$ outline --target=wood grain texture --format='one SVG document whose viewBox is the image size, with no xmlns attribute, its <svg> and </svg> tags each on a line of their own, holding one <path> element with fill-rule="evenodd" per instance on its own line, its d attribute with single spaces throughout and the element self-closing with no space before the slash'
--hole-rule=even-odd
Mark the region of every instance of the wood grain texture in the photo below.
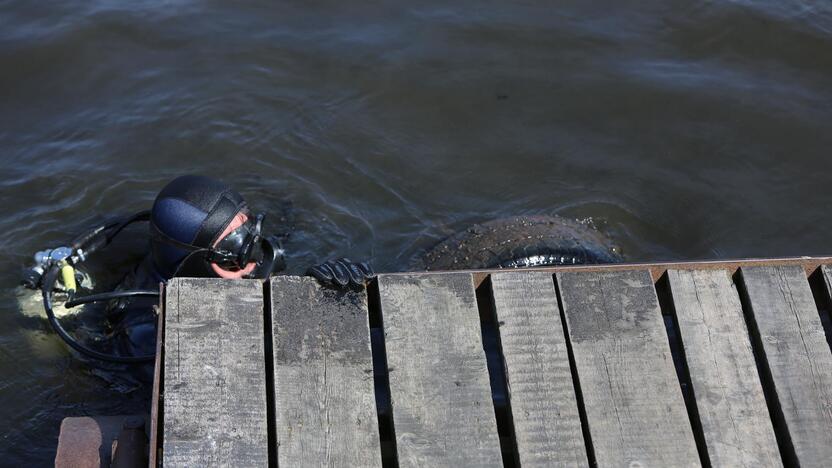
<svg viewBox="0 0 832 468">
<path fill-rule="evenodd" d="M 449 467 L 502 466 L 500 447 L 485 355 L 483 347 L 473 281 L 470 274 L 379 275 L 379 289 L 388 364 L 393 416 L 399 465 L 405 467 L 416 466 Z"/>
<path fill-rule="evenodd" d="M 556 274 L 582 393 L 592 445 L 598 466 L 639 466 L 652 467 L 700 466 L 700 462 L 679 383 L 674 370 L 669 344 L 650 273 L 646 270 L 613 272 L 565 272 Z"/>
<path fill-rule="evenodd" d="M 765 466 L 770 467 L 782 466 L 776 439 L 767 407 L 760 378 L 758 374 L 739 296 L 726 270 L 668 270 L 668 278 L 680 335 L 709 459 L 712 466 L 753 467 Z"/>
<path fill-rule="evenodd" d="M 165 293 L 164 288 L 160 285 L 160 303 L 158 307 L 156 352 L 154 364 L 154 375 L 152 391 L 150 426 L 149 449 L 148 466 L 156 468 L 161 457 L 160 448 L 160 431 L 159 422 L 160 418 L 161 390 L 161 380 L 163 364 L 163 359 L 164 315 L 164 304 L 162 301 Z"/>
<path fill-rule="evenodd" d="M 271 278 L 271 296 L 275 385 L 275 413 L 278 465 L 288 467 L 321 466 L 340 467 L 344 466 L 381 467 L 378 423 L 375 403 L 366 291 L 350 291 L 344 292 L 321 288 L 313 278 L 283 277 Z"/>
<path fill-rule="evenodd" d="M 771 387 L 777 401 L 774 415 L 780 426 L 786 429 L 784 457 L 794 457 L 796 460 L 785 460 L 805 467 L 828 466 L 832 457 L 832 356 L 805 272 L 801 267 L 741 267 L 741 275 L 750 308 L 747 312 L 756 341 L 760 346 Z"/>
<path fill-rule="evenodd" d="M 264 328 L 263 284 L 256 280 L 238 280 L 176 278 L 168 282 L 165 298 L 164 409 L 163 462 L 166 467 L 188 466 L 267 466 L 268 460 Z"/>
<path fill-rule="evenodd" d="M 518 456 L 521 466 L 588 466 L 587 454 L 584 442 L 565 338 L 552 274 L 539 272 L 511 272 L 495 274 L 491 278 L 494 304 L 497 317 L 514 424 Z"/>
</svg>

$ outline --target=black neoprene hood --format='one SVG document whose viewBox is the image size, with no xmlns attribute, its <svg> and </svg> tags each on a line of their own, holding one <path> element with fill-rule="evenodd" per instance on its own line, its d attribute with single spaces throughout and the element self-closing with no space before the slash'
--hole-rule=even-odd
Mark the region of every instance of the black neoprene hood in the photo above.
<svg viewBox="0 0 832 468">
<path fill-rule="evenodd" d="M 242 196 L 225 183 L 212 178 L 195 175 L 187 175 L 176 178 L 165 186 L 156 197 L 151 213 L 151 231 L 156 230 L 160 233 L 177 241 L 197 247 L 210 248 L 229 225 L 237 213 L 246 209 L 246 203 Z M 197 254 L 187 259 L 186 264 L 179 265 L 190 253 L 186 250 L 158 240 L 151 236 L 153 263 L 158 273 L 167 280 L 176 273 L 180 276 L 215 276 L 204 256 Z"/>
</svg>

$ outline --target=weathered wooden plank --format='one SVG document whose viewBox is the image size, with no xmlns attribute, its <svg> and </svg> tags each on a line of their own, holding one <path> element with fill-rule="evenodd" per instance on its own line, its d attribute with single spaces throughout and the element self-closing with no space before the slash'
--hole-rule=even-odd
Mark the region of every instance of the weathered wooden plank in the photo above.
<svg viewBox="0 0 832 468">
<path fill-rule="evenodd" d="M 682 344 L 709 459 L 712 466 L 752 467 L 767 466 L 782 466 L 778 447 L 755 362 L 748 332 L 746 328 L 739 296 L 727 270 L 669 270 L 667 273 Z"/>
<path fill-rule="evenodd" d="M 669 345 L 653 283 L 647 269 L 615 272 L 564 272 L 556 274 L 584 403 L 591 441 L 598 466 L 699 466 L 700 462 L 678 380 L 675 374 Z"/>
<path fill-rule="evenodd" d="M 492 275 L 491 280 L 495 310 L 497 317 L 512 411 L 518 456 L 521 466 L 589 466 L 585 447 L 564 334 L 552 274 L 540 272 L 511 272 Z"/>
<path fill-rule="evenodd" d="M 175 278 L 167 283 L 165 307 L 164 405 L 163 462 L 166 467 L 187 466 L 267 466 L 268 450 L 265 365 L 263 284 L 256 280 L 239 280 Z"/>
<path fill-rule="evenodd" d="M 162 359 L 163 355 L 164 319 L 165 314 L 164 303 L 160 301 L 158 308 L 156 352 L 154 364 L 154 373 L 152 391 L 149 446 L 149 467 L 155 467 L 159 465 L 157 461 L 161 458 L 160 445 L 160 429 L 159 424 L 160 406 L 161 379 L 163 363 Z M 164 298 L 164 287 L 160 286 L 160 298 Z"/>
<path fill-rule="evenodd" d="M 740 269 L 750 308 L 747 312 L 753 336 L 762 355 L 769 385 L 776 399 L 772 412 L 779 425 L 788 432 L 780 434 L 784 460 L 802 466 L 828 466 L 832 457 L 832 356 L 812 293 L 803 269 L 795 266 L 756 267 Z"/>
<path fill-rule="evenodd" d="M 296 467 L 309 466 L 359 466 L 364 467 L 381 466 L 378 423 L 374 395 L 372 358 L 370 344 L 366 292 L 349 291 L 343 292 L 321 288 L 313 278 L 284 277 L 271 278 L 271 295 L 275 388 L 275 412 L 278 466 Z"/>
<path fill-rule="evenodd" d="M 388 364 L 393 416 L 399 464 L 405 466 L 459 467 L 464 466 L 502 466 L 500 446 L 491 396 L 488 371 L 483 347 L 473 281 L 470 274 L 380 275 L 378 281 Z"/>
</svg>

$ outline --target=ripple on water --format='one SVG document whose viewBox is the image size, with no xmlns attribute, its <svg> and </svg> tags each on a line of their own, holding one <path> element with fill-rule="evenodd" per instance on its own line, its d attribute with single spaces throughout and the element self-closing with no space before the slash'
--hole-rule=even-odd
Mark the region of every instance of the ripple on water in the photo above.
<svg viewBox="0 0 832 468">
<path fill-rule="evenodd" d="M 217 175 L 238 188 L 275 229 L 292 232 L 287 242 L 291 273 L 302 273 L 308 265 L 338 256 L 372 260 L 377 271 L 408 270 L 428 247 L 468 225 L 506 216 L 548 214 L 591 220 L 616 240 L 630 260 L 649 260 L 828 253 L 829 166 L 832 59 L 832 6 L 827 2 L 652 2 L 635 9 L 623 4 L 521 2 L 509 4 L 473 2 L 366 5 L 334 1 L 278 3 L 256 0 L 238 2 L 70 0 L 44 7 L 36 1 L 6 1 L 0 19 L 0 206 L 0 245 L 8 268 L 0 272 L 0 401 L 0 417 L 9 428 L 0 439 L 0 454 L 10 465 L 51 463 L 59 421 L 64 415 L 129 413 L 142 409 L 147 396 L 110 387 L 74 358 L 42 322 L 22 320 L 13 305 L 17 272 L 38 249 L 59 244 L 106 216 L 148 208 L 161 185 L 184 172 Z"/>
</svg>

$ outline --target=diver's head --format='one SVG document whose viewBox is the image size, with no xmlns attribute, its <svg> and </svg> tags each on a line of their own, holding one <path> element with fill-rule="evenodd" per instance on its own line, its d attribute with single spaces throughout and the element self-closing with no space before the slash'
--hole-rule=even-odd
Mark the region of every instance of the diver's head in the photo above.
<svg viewBox="0 0 832 468">
<path fill-rule="evenodd" d="M 208 177 L 190 175 L 179 177 L 167 184 L 157 196 L 151 212 L 150 226 L 153 264 L 159 275 L 166 279 L 176 276 L 237 278 L 248 277 L 266 277 L 272 270 L 282 250 L 269 239 L 264 239 L 261 233 L 263 215 L 252 216 L 242 196 L 226 184 Z"/>
</svg>

